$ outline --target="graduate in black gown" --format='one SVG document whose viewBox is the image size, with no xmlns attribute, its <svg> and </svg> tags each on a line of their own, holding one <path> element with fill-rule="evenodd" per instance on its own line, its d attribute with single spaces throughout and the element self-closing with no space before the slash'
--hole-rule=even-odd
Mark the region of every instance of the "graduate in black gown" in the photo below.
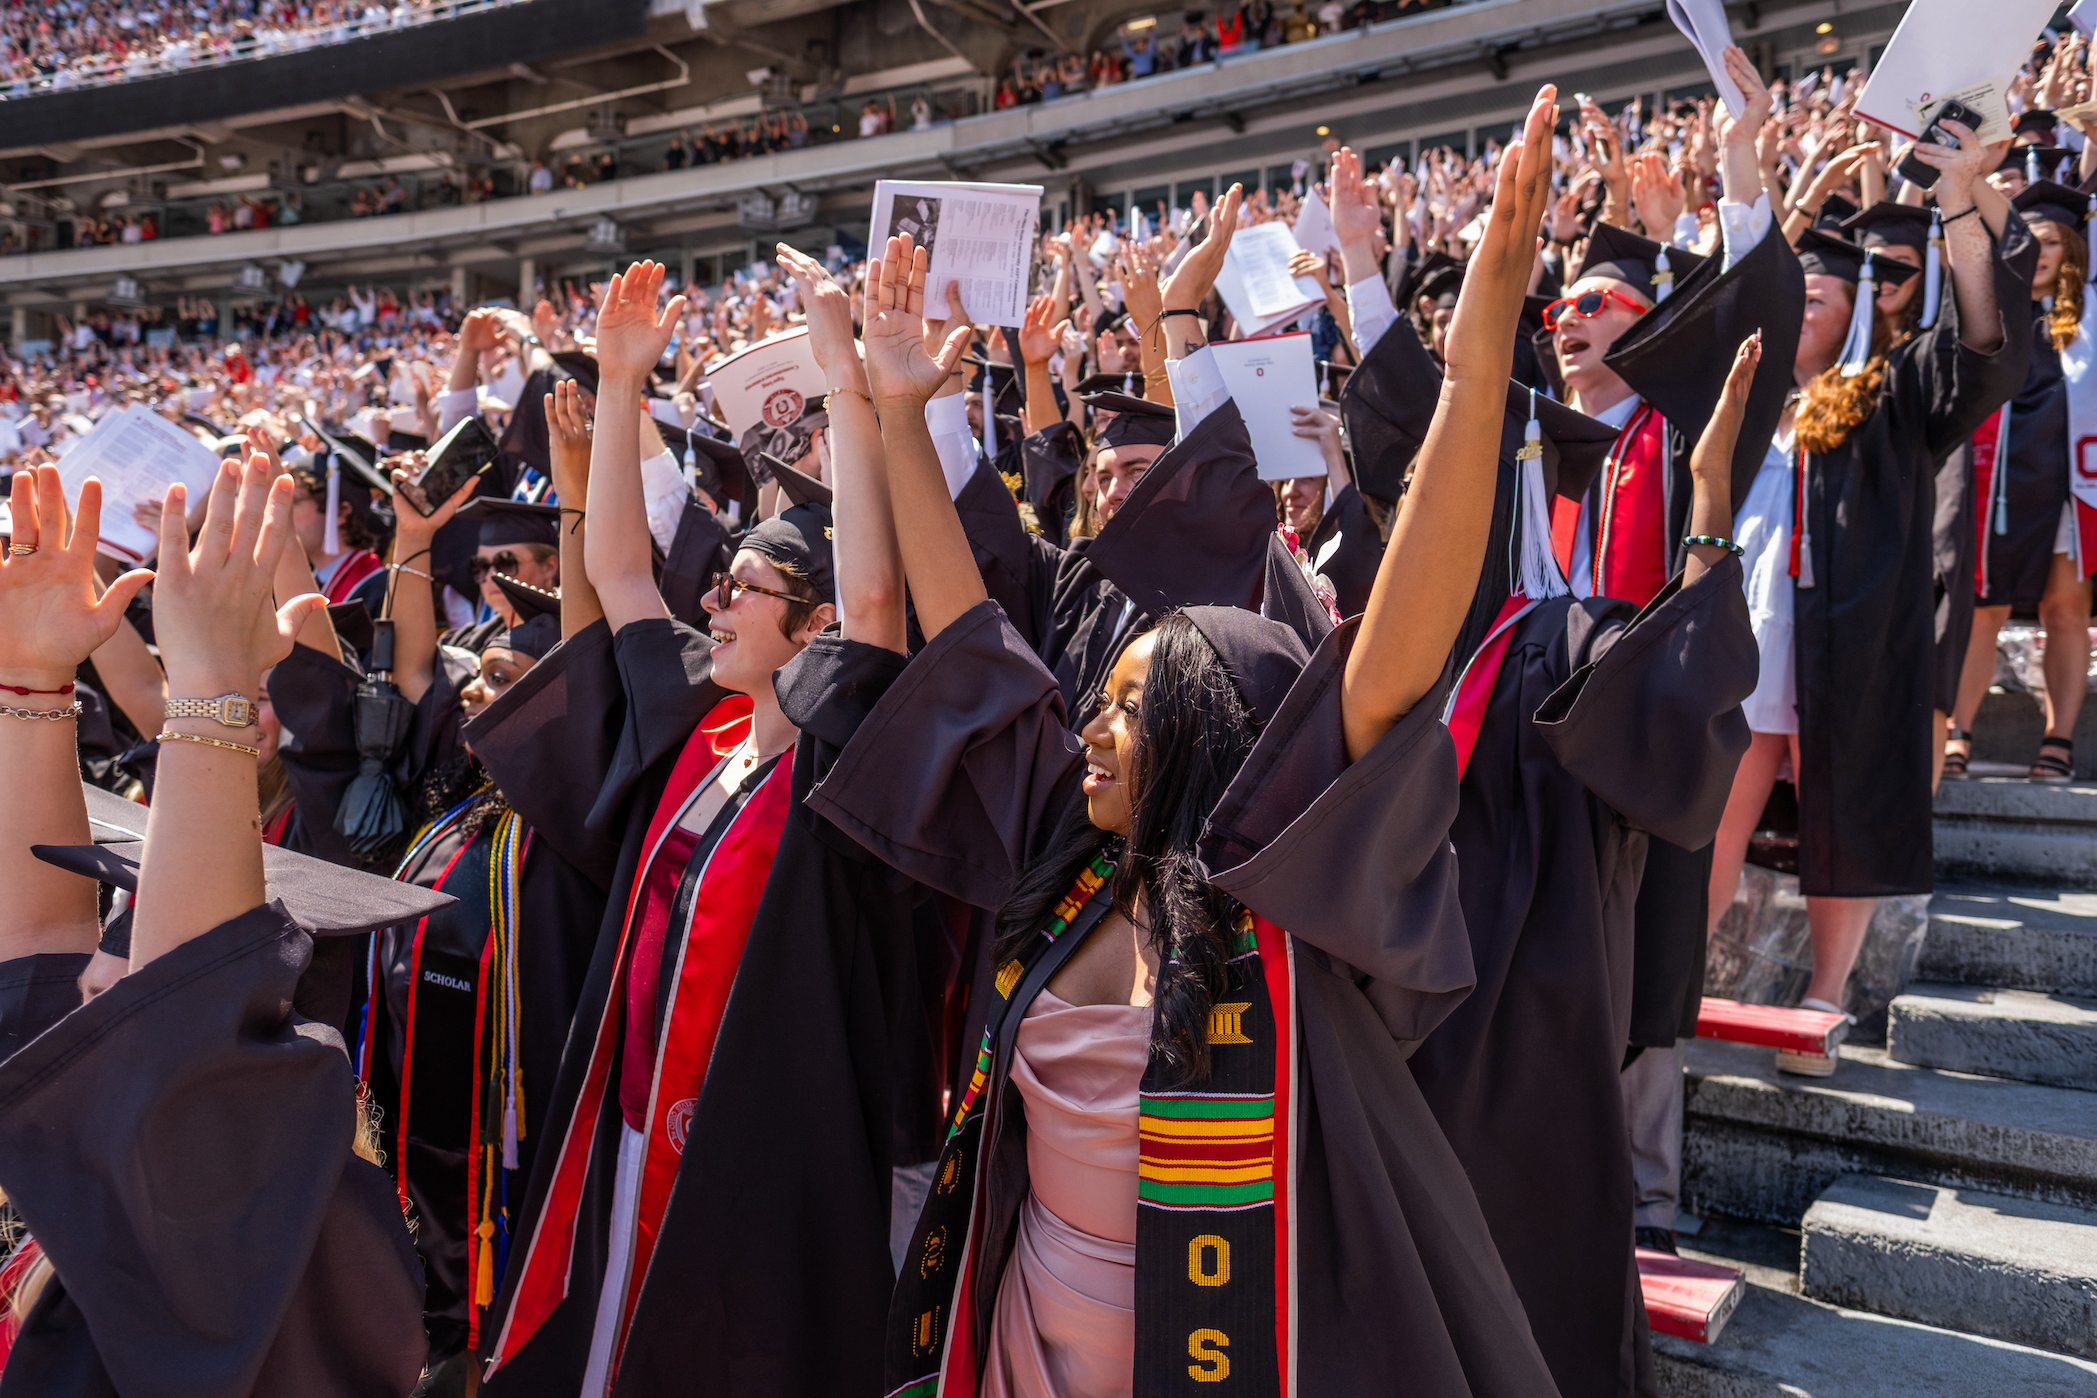
<svg viewBox="0 0 2097 1398">
<path fill-rule="evenodd" d="M 809 802 L 918 879 L 1002 914 L 998 1003 L 945 1150 L 890 1316 L 886 1387 L 892 1394 L 1084 1392 L 1123 1382 L 1147 1396 L 1226 1378 L 1260 1393 L 1379 1391 L 1402 1371 L 1409 1392 L 1483 1394 L 1553 1392 L 1461 1172 L 1425 1111 L 1405 1058 L 1462 997 L 1470 977 L 1443 831 L 1455 776 L 1432 700 L 1490 521 L 1490 474 L 1515 312 L 1544 191 L 1551 109 L 1547 88 L 1510 153 L 1449 352 L 1462 369 L 1364 618 L 1335 632 L 1309 657 L 1289 630 L 1238 607 L 1173 611 L 1116 655 L 1099 711 L 1077 740 L 1068 729 L 1058 684 L 1009 629 L 969 568 L 957 521 L 943 517 L 927 441 L 914 439 L 910 397 L 938 371 L 912 351 L 923 257 L 892 239 L 880 278 L 881 310 L 868 316 L 868 364 L 883 403 L 884 438 L 897 517 L 911 521 L 898 542 L 929 643 L 874 709 Z M 1047 1063 L 1027 1060 L 1026 1037 L 1047 1015 L 1139 1018 L 1124 1111 L 1131 1141 L 1100 1198 L 1072 1199 L 1061 1155 L 1073 1147 L 1038 1092 L 1021 1086 Z M 1180 265 L 1165 291 L 1175 395 L 1183 411 L 1222 412 L 1196 328 L 1168 319 L 1204 257 L 1221 259 L 1241 193 L 1222 201 L 1221 231 Z M 1105 1027 L 1075 1051 L 1126 1059 Z"/>
<path fill-rule="evenodd" d="M 1963 135 L 1960 148 L 1927 148 L 1917 157 L 1944 171 L 1936 189 L 1951 284 L 1935 326 L 1900 341 L 1859 290 L 1868 266 L 1875 281 L 1912 275 L 1909 267 L 1812 228 L 1797 244 L 1807 278 L 1808 308 L 1792 372 L 1801 397 L 1777 431 L 1762 472 L 1773 488 L 1755 493 L 1739 524 L 1756 590 L 1762 673 L 1747 707 L 1755 737 L 1740 766 L 1715 853 L 1711 901 L 1714 920 L 1731 901 L 1749 839 L 1784 758 L 1792 757 L 1799 793 L 1799 874 L 1812 926 L 1813 974 L 1804 1002 L 1838 1011 L 1878 896 L 1930 892 L 1933 749 L 1933 484 L 1939 463 L 2013 393 L 2029 367 L 2033 243 L 2025 224 L 1982 179 L 1986 153 Z M 1838 1060 L 1813 1054 L 1778 1059 L 1787 1071 L 1830 1074 Z"/>
<path fill-rule="evenodd" d="M 2097 514 L 2070 492 L 2073 430 L 2063 358 L 2080 336 L 2089 274 L 2089 251 L 2085 233 L 2088 197 L 2046 179 L 2031 184 L 2011 201 L 2036 243 L 2037 260 L 2030 292 L 2030 367 L 2018 392 L 1974 432 L 1970 445 L 1978 530 L 1974 552 L 1978 574 L 1971 636 L 1953 719 L 1964 737 L 1994 676 L 1996 637 L 2012 612 L 2036 616 L 2047 634 L 2043 652 L 2045 730 L 2029 775 L 2036 781 L 2066 782 L 2074 775 L 2073 732 L 2087 686 L 2091 589 L 2089 577 L 2097 562 L 2085 562 L 2097 548 Z"/>
<path fill-rule="evenodd" d="M 831 557 L 829 508 L 782 496 L 789 506 L 743 535 L 727 574 L 706 594 L 707 634 L 673 620 L 653 582 L 635 428 L 641 384 L 678 323 L 681 300 L 657 314 L 661 266 L 644 263 L 610 282 L 598 321 L 599 396 L 585 521 L 578 532 L 605 618 L 568 639 L 466 729 L 475 750 L 536 834 L 611 893 L 557 1083 L 486 1354 L 488 1394 L 828 1395 L 877 1391 L 882 1320 L 894 1275 L 888 1243 L 896 1112 L 891 1044 L 899 1021 L 917 1013 L 908 888 L 800 800 L 901 665 L 902 586 L 875 558 Z M 811 330 L 835 391 L 828 409 L 836 509 L 853 510 L 878 484 L 878 441 L 841 291 L 819 267 L 781 249 L 811 308 Z M 798 698 L 789 719 L 773 675 L 790 661 Z M 843 635 L 818 638 L 841 607 Z"/>
<path fill-rule="evenodd" d="M 266 881 L 250 730 L 195 717 L 169 719 L 159 766 L 166 780 L 139 845 L 95 849 L 73 761 L 73 723 L 0 715 L 0 754 L 12 775 L 41 778 L 0 813 L 9 898 L 0 919 L 0 954 L 66 955 L 69 941 L 94 937 L 98 878 L 136 892 L 127 974 L 91 1002 L 54 1017 L 55 997 L 36 1007 L 47 1023 L 4 1025 L 14 1050 L 0 1065 L 0 1188 L 30 1233 L 5 1270 L 8 1303 L 26 1311 L 0 1372 L 7 1398 L 82 1398 L 166 1388 L 172 1375 L 201 1392 L 406 1396 L 423 1372 L 418 1269 L 398 1200 L 381 1170 L 356 1148 L 360 1112 L 341 1036 L 291 1010 L 295 983 L 313 942 L 302 916 L 327 931 L 352 931 L 439 901 L 276 854 Z M 261 672 L 286 651 L 300 619 L 326 602 L 315 593 L 275 610 L 270 575 L 289 537 L 291 483 L 259 456 L 220 467 L 196 547 L 184 536 L 182 486 L 166 500 L 155 605 L 172 698 L 257 695 Z M 108 635 L 144 573 L 130 574 L 99 607 L 90 580 L 100 494 L 92 480 L 82 489 L 70 547 L 56 469 L 17 474 L 13 502 L 15 552 L 0 563 L 0 682 L 49 689 Z"/>
</svg>

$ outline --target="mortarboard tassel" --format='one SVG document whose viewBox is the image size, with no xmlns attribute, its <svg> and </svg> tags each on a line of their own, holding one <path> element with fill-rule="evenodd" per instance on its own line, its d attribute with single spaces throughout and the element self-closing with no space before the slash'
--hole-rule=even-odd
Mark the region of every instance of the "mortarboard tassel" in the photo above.
<svg viewBox="0 0 2097 1398">
<path fill-rule="evenodd" d="M 1871 354 L 1876 309 L 1875 262 L 1873 255 L 1867 251 L 1856 288 L 1853 313 L 1847 337 L 1841 355 L 1841 373 L 1844 378 L 1855 377 L 1863 372 Z"/>
<path fill-rule="evenodd" d="M 327 472 L 323 552 L 332 560 L 341 550 L 338 521 L 340 492 L 340 466 L 338 457 L 331 452 Z"/>
<path fill-rule="evenodd" d="M 1666 300 L 1671 291 L 1674 274 L 1669 264 L 1667 247 L 1663 245 L 1656 256 L 1653 280 L 1655 288 L 1655 299 L 1656 303 Z"/>
<path fill-rule="evenodd" d="M 1570 591 L 1551 548 L 1550 501 L 1543 477 L 1541 432 L 1535 409 L 1535 389 L 1530 390 L 1530 409 L 1523 446 L 1516 452 L 1517 492 L 1510 550 L 1511 589 L 1537 602 Z"/>
<path fill-rule="evenodd" d="M 982 448 L 986 459 L 995 462 L 997 454 L 995 426 L 993 378 L 986 363 L 983 376 L 982 405 L 983 429 Z"/>
<path fill-rule="evenodd" d="M 1321 376 L 1319 393 L 1321 398 L 1330 400 L 1332 396 L 1331 385 L 1331 366 L 1329 362 L 1321 365 Z"/>
<path fill-rule="evenodd" d="M 1123 393 L 1133 396 L 1136 393 L 1133 374 L 1129 371 L 1125 371 Z"/>
<path fill-rule="evenodd" d="M 2038 161 L 2037 146 L 2029 146 L 2027 150 L 2025 165 L 2026 178 L 2028 183 L 2036 183 L 2040 181 L 2041 177 Z"/>
<path fill-rule="evenodd" d="M 1927 329 L 1934 327 L 1940 311 L 1943 252 L 1943 236 L 1941 226 L 1941 211 L 1933 209 L 1925 254 L 1923 295 L 1924 301 L 1920 319 L 1920 328 Z"/>
</svg>

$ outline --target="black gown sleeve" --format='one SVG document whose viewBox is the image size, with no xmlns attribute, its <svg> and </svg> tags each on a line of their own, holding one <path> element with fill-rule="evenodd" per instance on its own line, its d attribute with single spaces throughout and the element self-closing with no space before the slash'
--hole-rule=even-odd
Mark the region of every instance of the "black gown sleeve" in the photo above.
<svg viewBox="0 0 2097 1398">
<path fill-rule="evenodd" d="M 1342 618 L 1360 616 L 1364 610 L 1385 550 L 1383 539 L 1357 487 L 1352 482 L 1339 491 L 1305 547 L 1316 571 L 1332 584 Z"/>
<path fill-rule="evenodd" d="M 807 805 L 867 850 L 909 878 L 977 907 L 995 909 L 1076 793 L 1083 773 L 1082 743 L 1068 729 L 1058 684 L 1006 621 L 994 602 L 984 601 L 952 623 L 906 665 L 864 716 L 823 779 L 808 791 Z"/>
<path fill-rule="evenodd" d="M 338 810 L 359 769 L 352 698 L 362 675 L 354 666 L 302 645 L 294 645 L 291 654 L 272 668 L 268 678 L 268 693 L 284 733 L 278 750 L 292 785 L 303 851 L 332 862 L 358 868 L 364 865 L 335 827 Z M 472 676 L 466 660 L 440 647 L 433 681 L 418 702 L 408 737 L 391 773 L 404 796 L 421 776 L 457 753 L 461 739 L 460 690 Z"/>
<path fill-rule="evenodd" d="M 1955 293 L 1947 284 L 1938 323 L 1897 355 L 1889 368 L 1891 392 L 1902 421 L 1920 426 L 1932 462 L 1965 442 L 1994 411 L 2016 394 L 2029 371 L 2032 339 L 2031 280 L 2035 272 L 2037 245 L 2021 218 L 2011 218 L 1991 264 L 2003 339 L 1996 351 L 1984 355 L 1963 344 Z"/>
<path fill-rule="evenodd" d="M 1567 617 L 1572 674 L 1538 709 L 1533 719 L 1560 763 L 1628 823 L 1687 849 L 1699 849 L 1714 838 L 1749 732 L 1739 704 L 1755 689 L 1760 657 L 1748 618 L 1740 560 L 1729 556 L 1686 587 L 1679 575 L 1627 624 L 1603 602 L 1574 605 Z"/>
<path fill-rule="evenodd" d="M 278 903 L 238 916 L 132 973 L 0 1065 L 0 1183 L 57 1270 L 17 1340 L 0 1382 L 0 1395 L 259 1393 L 405 1396 L 416 1384 L 428 1350 L 421 1323 L 422 1280 L 397 1197 L 383 1170 L 351 1154 L 357 1111 L 355 1079 L 336 1031 L 292 1016 L 291 997 L 312 943 Z"/>
<path fill-rule="evenodd" d="M 86 953 L 40 953 L 0 962 L 0 1063 L 82 1004 L 78 982 L 92 957 Z"/>
<path fill-rule="evenodd" d="M 1366 979 L 1363 989 L 1393 1038 L 1408 1046 L 1419 1041 L 1464 998 L 1474 983 L 1473 962 L 1458 894 L 1456 858 L 1448 833 L 1459 804 L 1454 744 L 1438 718 L 1440 692 L 1425 697 L 1357 762 L 1347 762 L 1342 723 L 1341 680 L 1360 622 L 1350 620 L 1321 645 L 1209 818 L 1200 847 L 1212 883 L 1337 963 L 1334 970 Z"/>
</svg>

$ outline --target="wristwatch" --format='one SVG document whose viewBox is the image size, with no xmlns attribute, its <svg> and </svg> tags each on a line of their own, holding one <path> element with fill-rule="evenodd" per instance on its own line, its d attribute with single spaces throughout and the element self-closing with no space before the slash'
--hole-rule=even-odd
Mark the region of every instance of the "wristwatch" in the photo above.
<svg viewBox="0 0 2097 1398">
<path fill-rule="evenodd" d="M 184 718 L 209 718 L 226 727 L 237 729 L 253 726 L 256 722 L 254 701 L 236 691 L 207 700 L 185 699 L 165 701 L 163 714 L 165 720 Z"/>
</svg>

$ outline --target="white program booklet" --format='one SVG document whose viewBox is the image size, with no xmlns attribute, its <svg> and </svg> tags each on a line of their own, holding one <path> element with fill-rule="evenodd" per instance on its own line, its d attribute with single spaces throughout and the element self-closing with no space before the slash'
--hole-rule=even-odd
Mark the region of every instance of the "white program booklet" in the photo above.
<svg viewBox="0 0 2097 1398">
<path fill-rule="evenodd" d="M 90 475 L 98 478 L 102 487 L 99 551 L 132 565 L 157 550 L 157 538 L 133 519 L 133 508 L 143 500 L 162 501 L 169 485 L 184 483 L 193 502 L 211 485 L 220 458 L 188 431 L 137 403 L 105 417 L 64 456 L 59 469 L 68 500 L 77 502 L 81 484 Z"/>
<path fill-rule="evenodd" d="M 881 257 L 887 238 L 907 232 L 929 253 L 925 303 L 929 313 L 944 316 L 949 285 L 959 281 L 964 311 L 975 323 L 1016 327 L 1022 323 L 1029 296 L 1043 189 L 1039 186 L 956 182 L 910 182 L 881 180 L 876 185 L 868 244 L 870 256 Z"/>
<path fill-rule="evenodd" d="M 708 378 L 717 411 L 737 438 L 759 422 L 775 428 L 790 425 L 799 419 L 808 400 L 824 396 L 827 386 L 818 366 L 804 325 L 759 342 L 714 366 Z"/>
<path fill-rule="evenodd" d="M 1291 323 L 1301 314 L 1322 304 L 1324 297 L 1313 279 L 1290 277 L 1286 267 L 1299 246 L 1289 227 L 1277 221 L 1238 229 L 1233 236 L 1215 285 L 1242 333 L 1250 336 Z"/>
<path fill-rule="evenodd" d="M 1211 344 L 1219 370 L 1246 424 L 1262 481 L 1327 475 L 1327 465 L 1317 440 L 1296 436 L 1291 407 L 1316 407 L 1318 400 L 1314 356 L 1308 331 Z"/>
<path fill-rule="evenodd" d="M 1307 192 L 1294 225 L 1294 237 L 1300 247 L 1326 258 L 1331 263 L 1337 263 L 1338 237 L 1327 204 L 1318 189 L 1314 188 Z M 1327 270 L 1330 277 L 1338 271 L 1334 265 Z"/>
<path fill-rule="evenodd" d="M 1707 71 L 1731 115 L 1737 118 L 1745 112 L 1745 99 L 1725 68 L 1724 51 L 1733 42 L 1723 0 L 1667 0 L 1666 8 L 1669 17 L 1697 50 L 1707 67 Z"/>
<path fill-rule="evenodd" d="M 1859 97 L 1855 110 L 1857 115 L 1910 138 L 1918 137 L 1947 99 L 1959 101 L 1985 118 L 1977 137 L 1983 144 L 2009 139 L 2012 133 L 2006 99 L 2007 86 L 2031 52 L 2032 43 L 2057 8 L 2047 0 L 1996 0 L 1980 5 L 1970 0 L 1913 0 Z"/>
</svg>

